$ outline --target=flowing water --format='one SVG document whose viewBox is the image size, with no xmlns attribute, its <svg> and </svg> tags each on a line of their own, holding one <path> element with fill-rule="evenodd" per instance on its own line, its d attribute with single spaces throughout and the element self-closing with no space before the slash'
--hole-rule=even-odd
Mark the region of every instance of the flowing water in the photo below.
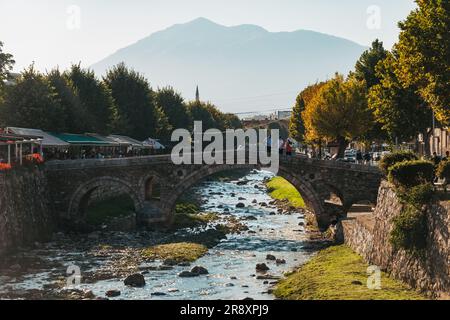
<svg viewBox="0 0 450 320">
<path fill-rule="evenodd" d="M 206 181 L 197 186 L 191 191 L 201 197 L 202 201 L 201 209 L 206 212 L 213 212 L 223 215 L 233 215 L 240 219 L 252 216 L 257 220 L 243 220 L 250 230 L 234 235 L 229 235 L 203 257 L 196 261 L 194 265 L 203 266 L 209 271 L 208 275 L 192 278 L 179 278 L 178 274 L 193 267 L 177 266 L 169 270 L 147 271 L 145 275 L 146 284 L 145 288 L 132 288 L 124 286 L 122 277 L 79 284 L 79 288 L 91 290 L 97 296 L 104 297 L 107 290 L 121 290 L 121 295 L 115 299 L 186 299 L 190 300 L 203 299 L 242 299 L 248 297 L 256 299 L 275 299 L 270 290 L 277 278 L 308 260 L 313 251 L 301 224 L 305 223 L 303 214 L 299 212 L 287 215 L 274 214 L 278 209 L 271 205 L 265 205 L 272 201 L 264 187 L 264 179 L 271 177 L 269 172 L 255 171 L 240 179 L 247 184 L 236 181 L 224 182 L 216 180 Z M 0 291 L 42 289 L 44 285 L 51 283 L 52 275 L 61 274 L 57 266 L 21 277 L 0 275 Z M 104 264 L 102 257 L 87 255 L 80 249 L 69 252 L 62 252 L 57 243 L 47 245 L 41 254 L 48 260 L 62 261 L 65 267 L 73 263 L 84 264 L 91 272 Z M 264 274 L 256 272 L 255 267 L 257 263 L 266 263 L 270 270 Z M 285 260 L 287 264 L 278 264 L 274 261 L 265 260 L 268 254 Z M 161 265 L 160 260 L 140 266 L 142 268 Z M 245 203 L 245 208 L 235 208 L 238 202 Z M 257 279 L 264 275 L 271 279 Z"/>
</svg>

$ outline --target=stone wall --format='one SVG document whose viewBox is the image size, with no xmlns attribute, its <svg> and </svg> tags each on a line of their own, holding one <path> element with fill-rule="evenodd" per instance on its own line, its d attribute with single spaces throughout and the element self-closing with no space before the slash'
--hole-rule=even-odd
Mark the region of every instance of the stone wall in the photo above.
<svg viewBox="0 0 450 320">
<path fill-rule="evenodd" d="M 32 169 L 24 168 L 5 172 L 0 172 L 0 255 L 13 250 L 18 247 L 31 244 L 37 241 L 41 241 L 48 240 L 54 227 L 54 220 L 50 213 L 48 206 L 47 187 L 47 183 L 44 172 L 37 168 Z"/>
<path fill-rule="evenodd" d="M 359 219 L 343 221 L 341 225 L 345 243 L 362 256 L 369 263 L 380 267 L 395 277 L 407 283 L 413 287 L 434 297 L 449 297 L 450 293 L 450 214 L 450 202 L 436 202 L 428 208 L 427 217 L 429 234 L 427 236 L 427 245 L 425 258 L 416 258 L 402 250 L 395 251 L 389 241 L 391 231 L 393 227 L 392 219 L 402 211 L 403 207 L 391 185 L 385 181 L 380 186 L 377 206 L 373 215 L 374 222 L 372 230 Z"/>
</svg>

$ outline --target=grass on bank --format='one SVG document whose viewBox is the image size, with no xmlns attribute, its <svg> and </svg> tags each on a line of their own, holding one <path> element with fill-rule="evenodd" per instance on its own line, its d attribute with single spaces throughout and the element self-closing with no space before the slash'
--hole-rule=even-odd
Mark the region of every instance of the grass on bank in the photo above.
<svg viewBox="0 0 450 320">
<path fill-rule="evenodd" d="M 176 229 L 193 228 L 197 227 L 204 226 L 212 222 L 219 220 L 218 214 L 214 213 L 201 213 L 199 208 L 197 205 L 190 203 L 180 203 L 176 205 L 174 218 L 171 227 L 172 229 Z"/>
<path fill-rule="evenodd" d="M 391 278 L 385 273 L 381 274 L 381 290 L 372 290 L 367 287 L 367 265 L 359 255 L 355 253 L 347 246 L 334 246 L 321 251 L 314 257 L 297 271 L 289 276 L 278 284 L 274 294 L 279 298 L 289 300 L 421 300 L 426 298 L 399 281 Z"/>
<path fill-rule="evenodd" d="M 86 222 L 91 225 L 100 225 L 112 219 L 113 218 L 125 216 L 135 210 L 133 200 L 129 196 L 125 195 L 115 197 L 94 203 L 90 205 L 87 209 L 86 216 Z"/>
<path fill-rule="evenodd" d="M 299 208 L 303 208 L 305 205 L 303 198 L 295 187 L 282 177 L 274 177 L 268 181 L 266 185 L 268 189 L 270 196 L 275 199 L 280 200 L 288 200 L 292 206 Z"/>
<path fill-rule="evenodd" d="M 173 243 L 154 246 L 143 250 L 142 254 L 144 258 L 151 260 L 158 260 L 156 259 L 164 260 L 168 259 L 173 260 L 177 263 L 184 262 L 193 262 L 205 255 L 208 251 L 207 247 L 201 244 L 193 243 L 181 242 L 183 243 Z"/>
</svg>

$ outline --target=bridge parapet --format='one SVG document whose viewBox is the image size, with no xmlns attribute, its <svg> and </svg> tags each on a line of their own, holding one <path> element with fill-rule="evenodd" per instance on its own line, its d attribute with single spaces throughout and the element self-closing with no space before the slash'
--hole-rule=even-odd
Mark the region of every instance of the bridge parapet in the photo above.
<svg viewBox="0 0 450 320">
<path fill-rule="evenodd" d="M 53 199 L 55 210 L 60 217 L 71 219 L 76 218 L 83 218 L 87 206 L 95 195 L 123 192 L 131 197 L 140 216 L 149 222 L 163 220 L 170 221 L 178 197 L 192 186 L 210 175 L 223 171 L 238 169 L 254 169 L 262 166 L 251 164 L 228 164 L 206 165 L 190 164 L 174 165 L 169 155 L 142 157 L 110 159 L 90 159 L 47 162 L 45 167 Z M 287 179 L 300 191 L 309 207 L 314 211 L 323 228 L 337 218 L 326 211 L 326 202 L 333 195 L 340 199 L 344 211 L 359 200 L 368 200 L 375 203 L 382 175 L 379 169 L 374 167 L 330 161 L 325 161 L 296 156 L 298 157 L 281 157 L 279 175 Z M 159 193 L 158 197 L 153 196 L 156 189 Z"/>
</svg>

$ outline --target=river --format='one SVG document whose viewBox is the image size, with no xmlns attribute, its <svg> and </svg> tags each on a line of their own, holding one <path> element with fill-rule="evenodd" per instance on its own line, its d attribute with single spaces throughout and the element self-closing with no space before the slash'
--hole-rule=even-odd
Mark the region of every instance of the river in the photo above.
<svg viewBox="0 0 450 320">
<path fill-rule="evenodd" d="M 114 244 L 115 239 L 121 243 L 127 241 L 134 244 L 148 241 L 157 243 L 165 235 L 157 232 L 145 232 L 135 236 L 119 233 L 111 235 L 105 243 L 99 235 L 83 236 L 71 236 L 59 234 L 56 240 L 46 244 L 36 244 L 35 249 L 28 249 L 17 254 L 8 264 L 8 269 L 2 269 L 0 275 L 0 297 L 7 298 L 49 298 L 44 292 L 59 290 L 66 276 L 66 268 L 73 264 L 80 267 L 82 279 L 77 289 L 88 291 L 98 297 L 104 297 L 107 290 L 120 290 L 121 295 L 112 299 L 185 299 L 189 300 L 216 299 L 275 299 L 270 292 L 277 278 L 308 260 L 314 252 L 303 226 L 305 222 L 302 211 L 286 214 L 275 214 L 278 208 L 269 204 L 272 200 L 264 187 L 264 180 L 271 177 L 270 172 L 254 171 L 238 180 L 232 181 L 207 180 L 201 183 L 189 191 L 200 197 L 202 211 L 234 216 L 240 219 L 248 226 L 249 230 L 240 234 L 230 235 L 192 265 L 204 266 L 210 274 L 194 278 L 179 278 L 178 274 L 193 267 L 176 266 L 167 270 L 152 270 L 161 265 L 160 261 L 138 265 L 139 270 L 151 270 L 145 272 L 146 287 L 142 288 L 130 288 L 123 285 L 123 275 L 101 277 L 97 270 L 112 268 L 136 254 L 128 248 L 102 254 L 101 243 Z M 265 275 L 272 279 L 260 279 L 261 273 L 256 273 L 255 266 L 259 263 L 266 263 L 270 269 Z M 266 260 L 268 253 L 287 262 L 282 264 Z M 110 255 L 115 254 L 119 256 L 111 267 Z M 238 202 L 245 203 L 245 208 L 236 208 Z M 29 266 L 24 266 L 24 260 L 28 261 Z M 247 219 L 252 215 L 256 220 Z M 94 241 L 96 250 L 92 250 Z"/>
</svg>

